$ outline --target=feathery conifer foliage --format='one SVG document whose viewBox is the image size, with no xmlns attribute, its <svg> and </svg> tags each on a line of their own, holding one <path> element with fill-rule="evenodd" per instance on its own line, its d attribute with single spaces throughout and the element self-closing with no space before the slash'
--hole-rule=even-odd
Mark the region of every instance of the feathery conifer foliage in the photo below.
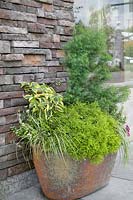
<svg viewBox="0 0 133 200">
<path fill-rule="evenodd" d="M 100 105 L 101 109 L 112 115 L 116 118 L 122 120 L 121 112 L 118 112 L 117 104 L 126 100 L 128 96 L 129 92 L 128 88 L 124 87 L 119 88 L 111 86 L 107 86 L 106 83 L 111 77 L 111 73 L 108 68 L 107 63 L 111 58 L 107 52 L 106 37 L 105 33 L 101 30 L 86 28 L 82 25 L 77 25 L 72 40 L 69 41 L 65 47 L 65 65 L 67 69 L 69 76 L 68 87 L 64 97 L 67 105 L 76 103 L 78 101 L 90 103 L 97 101 Z"/>
</svg>

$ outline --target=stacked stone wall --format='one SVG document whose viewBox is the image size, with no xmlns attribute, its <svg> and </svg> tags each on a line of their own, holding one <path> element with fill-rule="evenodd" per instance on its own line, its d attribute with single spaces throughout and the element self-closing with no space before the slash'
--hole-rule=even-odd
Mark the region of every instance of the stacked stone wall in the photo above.
<svg viewBox="0 0 133 200">
<path fill-rule="evenodd" d="M 63 92 L 66 88 L 67 74 L 64 70 L 62 64 L 62 59 L 64 55 L 62 48 L 64 44 L 71 38 L 74 23 L 73 20 L 73 0 L 0 0 L 0 181 L 5 180 L 9 177 L 19 174 L 30 169 L 24 159 L 21 151 L 19 149 L 17 157 L 16 154 L 16 145 L 15 143 L 16 139 L 10 130 L 11 126 L 18 125 L 18 120 L 17 111 L 23 109 L 23 106 L 27 103 L 23 98 L 24 93 L 20 87 L 20 83 L 27 81 L 35 81 L 40 83 L 44 82 L 50 84 L 55 88 L 57 92 Z"/>
</svg>

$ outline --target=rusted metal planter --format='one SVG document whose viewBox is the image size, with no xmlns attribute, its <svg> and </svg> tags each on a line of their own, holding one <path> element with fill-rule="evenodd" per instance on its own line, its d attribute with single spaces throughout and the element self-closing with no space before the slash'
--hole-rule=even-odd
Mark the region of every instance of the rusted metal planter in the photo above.
<svg viewBox="0 0 133 200">
<path fill-rule="evenodd" d="M 91 164 L 86 160 L 82 162 L 75 161 L 68 157 L 65 158 L 65 164 L 63 160 L 58 157 L 51 156 L 48 161 L 44 155 L 36 156 L 34 152 L 33 158 L 37 174 L 43 191 L 45 195 L 48 199 L 57 200 L 72 200 L 80 198 L 85 196 L 107 185 L 108 184 L 115 161 L 116 157 L 116 154 L 107 156 L 101 164 L 97 165 Z"/>
</svg>

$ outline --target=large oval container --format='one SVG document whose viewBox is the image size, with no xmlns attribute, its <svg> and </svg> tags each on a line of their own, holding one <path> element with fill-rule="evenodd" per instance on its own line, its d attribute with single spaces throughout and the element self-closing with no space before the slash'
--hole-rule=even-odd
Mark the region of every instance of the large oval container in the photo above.
<svg viewBox="0 0 133 200">
<path fill-rule="evenodd" d="M 33 154 L 33 158 L 36 171 L 44 194 L 48 199 L 57 200 L 72 200 L 80 198 L 88 195 L 93 192 L 102 188 L 108 184 L 115 161 L 116 158 L 116 154 L 112 155 L 108 155 L 101 164 L 96 165 L 92 164 L 87 160 L 85 160 L 81 162 L 72 160 L 71 158 L 67 157 L 65 157 L 65 163 L 62 158 L 51 155 L 51 157 L 47 159 L 46 160 L 44 154 L 38 155 L 37 156 L 34 152 Z"/>
</svg>

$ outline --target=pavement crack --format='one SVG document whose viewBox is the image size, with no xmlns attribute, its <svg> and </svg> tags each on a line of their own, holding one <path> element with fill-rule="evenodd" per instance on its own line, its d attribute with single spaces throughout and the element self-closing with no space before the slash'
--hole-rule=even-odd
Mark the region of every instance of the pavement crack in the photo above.
<svg viewBox="0 0 133 200">
<path fill-rule="evenodd" d="M 114 176 L 112 175 L 111 177 L 119 179 L 128 181 L 132 182 L 133 180 L 124 178 L 118 176 Z"/>
</svg>

